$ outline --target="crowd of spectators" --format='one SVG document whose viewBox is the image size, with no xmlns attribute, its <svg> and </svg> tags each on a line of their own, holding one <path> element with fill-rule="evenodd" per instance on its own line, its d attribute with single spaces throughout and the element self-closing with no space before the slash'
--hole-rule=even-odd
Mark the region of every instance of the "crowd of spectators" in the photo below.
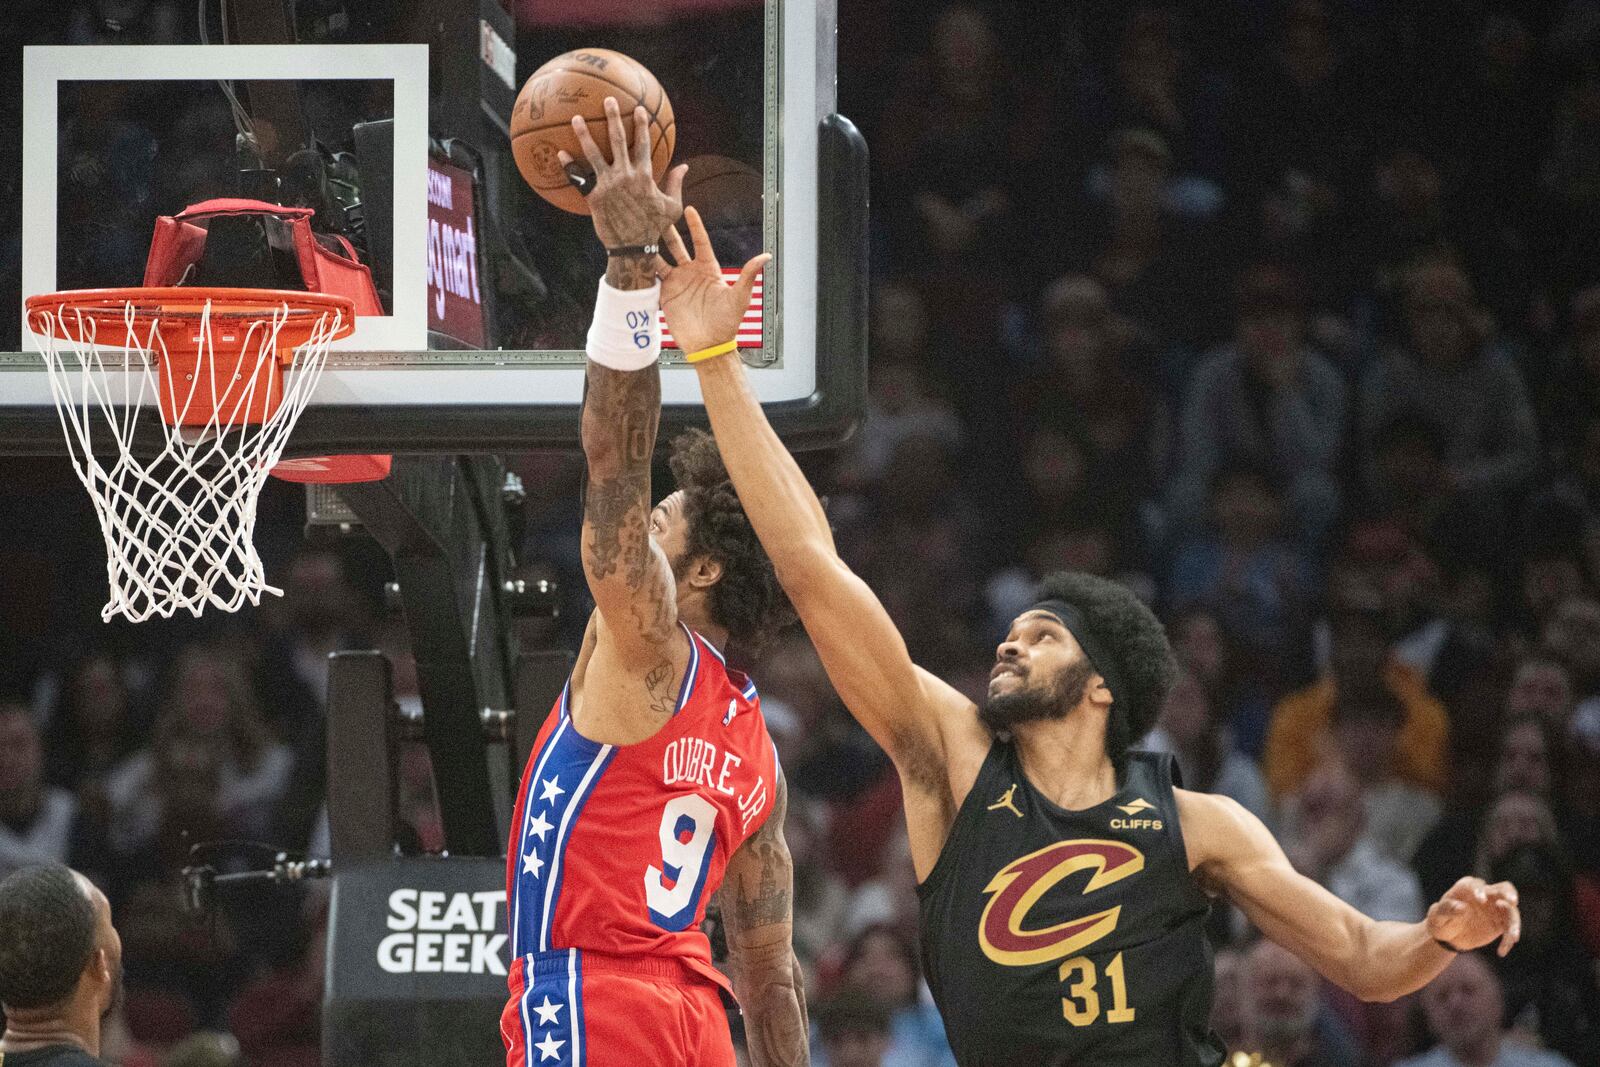
<svg viewBox="0 0 1600 1067">
<path fill-rule="evenodd" d="M 1217 905 L 1217 1030 L 1278 1067 L 1600 1066 L 1600 146 L 1600 5 L 1590 0 L 1388 4 L 1349 0 L 1024 5 L 856 0 L 840 4 L 840 98 L 874 150 L 871 400 L 861 435 L 841 454 L 804 457 L 829 502 L 841 550 L 883 600 L 919 663 L 980 699 L 997 639 L 1043 573 L 1065 566 L 1120 578 L 1149 599 L 1166 621 L 1184 671 L 1147 746 L 1174 751 L 1189 787 L 1226 793 L 1269 822 L 1297 868 L 1372 917 L 1410 921 L 1461 875 L 1513 880 L 1521 892 L 1524 940 L 1507 958 L 1465 955 L 1419 995 L 1387 1006 L 1358 1004 Z M 200 930 L 177 915 L 172 872 L 194 840 L 245 838 L 305 849 L 322 841 L 321 680 L 329 650 L 381 646 L 406 669 L 403 632 L 381 607 L 382 560 L 368 545 L 299 545 L 298 501 L 281 485 L 268 489 L 259 538 L 287 593 L 224 627 L 61 628 L 49 604 L 97 602 L 93 521 L 56 500 L 77 491 L 64 467 L 9 461 L 0 466 L 0 550 L 13 652 L 0 660 L 0 870 L 46 856 L 76 864 L 109 889 L 127 946 L 129 993 L 119 1032 L 148 1058 L 192 1031 L 232 1031 L 248 1063 L 316 1062 L 322 918 L 316 904 L 267 900 Z M 839 1067 L 929 1067 L 953 1063 L 917 971 L 915 891 L 892 768 L 841 707 L 803 633 L 790 633 L 751 664 L 790 784 L 789 841 L 796 857 L 796 944 L 810 978 L 817 1062 Z M 575 457 L 512 456 L 528 483 L 526 558 L 562 578 L 568 643 L 583 619 Z M 427 760 L 407 759 L 403 804 L 419 849 L 440 837 Z"/>
</svg>

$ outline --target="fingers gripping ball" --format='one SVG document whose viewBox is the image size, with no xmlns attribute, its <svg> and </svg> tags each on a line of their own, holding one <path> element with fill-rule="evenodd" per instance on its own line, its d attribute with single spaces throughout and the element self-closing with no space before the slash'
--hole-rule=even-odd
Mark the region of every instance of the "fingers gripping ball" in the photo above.
<svg viewBox="0 0 1600 1067">
<path fill-rule="evenodd" d="M 671 104 L 659 82 L 646 67 L 622 53 L 595 47 L 567 52 L 548 61 L 529 78 L 518 95 L 511 117 L 512 150 L 520 173 L 537 194 L 561 209 L 585 216 L 590 213 L 581 190 L 573 186 L 557 155 L 564 148 L 588 180 L 593 180 L 571 125 L 573 115 L 580 115 L 588 122 L 590 134 L 611 161 L 604 102 L 608 96 L 616 98 L 622 116 L 631 116 L 635 106 L 643 105 L 650 118 L 652 176 L 659 182 L 666 173 L 675 147 L 675 120 Z"/>
</svg>

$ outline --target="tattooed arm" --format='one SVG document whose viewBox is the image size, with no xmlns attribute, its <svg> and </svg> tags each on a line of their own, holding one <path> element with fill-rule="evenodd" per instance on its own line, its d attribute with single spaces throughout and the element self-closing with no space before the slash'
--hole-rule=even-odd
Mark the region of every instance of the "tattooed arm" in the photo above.
<svg viewBox="0 0 1600 1067">
<path fill-rule="evenodd" d="M 585 496 L 581 546 L 585 576 L 601 617 L 600 640 L 609 639 L 624 659 L 633 661 L 672 642 L 676 623 L 675 583 L 665 555 L 651 537 L 650 473 L 660 413 L 660 376 L 656 366 L 637 371 L 617 371 L 592 362 L 588 364 L 586 392 L 581 417 L 581 439 L 587 462 L 588 483 Z M 619 257 L 608 265 L 608 280 L 622 289 L 636 275 L 648 277 L 649 268 L 635 268 Z"/>
<path fill-rule="evenodd" d="M 616 369 L 590 359 L 580 429 L 588 473 L 582 533 L 582 557 L 586 578 L 600 616 L 594 653 L 605 674 L 614 675 L 611 667 L 644 680 L 644 702 L 655 712 L 671 711 L 672 690 L 687 653 L 677 631 L 675 583 L 668 561 L 651 536 L 650 472 L 660 413 L 660 375 L 655 363 L 633 371 Z M 598 238 L 607 249 L 643 246 L 656 242 L 681 211 L 682 168 L 673 172 L 663 188 L 656 185 L 651 170 L 647 120 L 642 109 L 634 111 L 634 140 L 630 145 L 615 99 L 605 100 L 610 160 L 599 150 L 582 119 L 574 119 L 574 132 L 596 176 L 588 201 Z M 609 255 L 605 285 L 622 292 L 650 289 L 656 284 L 653 254 Z M 562 164 L 574 162 L 563 153 Z"/>
<path fill-rule="evenodd" d="M 720 909 L 726 937 L 731 975 L 745 1018 L 747 1040 L 753 1067 L 792 1067 L 809 1064 L 808 1027 L 802 975 L 792 944 L 793 867 L 782 829 L 787 805 L 787 780 L 779 776 L 774 806 L 765 823 L 730 859 L 720 893 Z"/>
</svg>

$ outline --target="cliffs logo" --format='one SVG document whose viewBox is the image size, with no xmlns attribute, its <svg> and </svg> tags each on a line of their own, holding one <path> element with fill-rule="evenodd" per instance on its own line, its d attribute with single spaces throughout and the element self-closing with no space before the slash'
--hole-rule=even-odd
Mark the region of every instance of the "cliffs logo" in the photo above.
<svg viewBox="0 0 1600 1067">
<path fill-rule="evenodd" d="M 1141 851 L 1121 842 L 1091 839 L 1059 842 L 1019 858 L 998 872 L 983 891 L 991 896 L 981 916 L 979 933 L 982 950 L 989 959 L 1006 966 L 1036 965 L 1075 955 L 1115 930 L 1121 905 L 1038 929 L 1025 926 L 1028 917 L 1043 896 L 1056 885 L 1079 871 L 1093 872 L 1079 892 L 1086 896 L 1144 870 L 1145 858 Z"/>
<path fill-rule="evenodd" d="M 1158 818 L 1134 818 L 1114 818 L 1109 822 L 1112 829 L 1136 830 L 1143 829 L 1158 831 L 1163 829 L 1163 821 Z M 1128 805 L 1118 805 L 1119 810 L 1130 816 L 1139 816 L 1146 811 L 1158 811 L 1153 805 L 1141 798 L 1137 798 Z"/>
<path fill-rule="evenodd" d="M 507 938 L 496 916 L 504 910 L 505 890 L 470 892 L 421 891 L 402 887 L 389 894 L 389 914 L 385 923 L 392 932 L 377 945 L 377 962 L 388 973 L 449 973 L 507 975 L 507 968 L 502 956 Z"/>
</svg>

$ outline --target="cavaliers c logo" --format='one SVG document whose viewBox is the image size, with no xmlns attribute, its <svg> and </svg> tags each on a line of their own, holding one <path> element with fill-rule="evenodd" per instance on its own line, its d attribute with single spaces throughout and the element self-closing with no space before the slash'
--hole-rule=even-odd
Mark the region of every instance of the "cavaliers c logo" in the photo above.
<svg viewBox="0 0 1600 1067">
<path fill-rule="evenodd" d="M 1094 872 L 1081 891 L 1085 896 L 1143 870 L 1146 861 L 1141 851 L 1121 842 L 1105 840 L 1071 840 L 1053 844 L 1015 860 L 997 873 L 983 891 L 991 896 L 980 919 L 980 942 L 985 955 L 1001 965 L 1020 966 L 1044 963 L 1075 954 L 1114 931 L 1120 912 L 1120 906 L 1041 929 L 1025 929 L 1023 923 L 1031 910 L 1048 890 L 1074 873 L 1087 870 Z"/>
</svg>

